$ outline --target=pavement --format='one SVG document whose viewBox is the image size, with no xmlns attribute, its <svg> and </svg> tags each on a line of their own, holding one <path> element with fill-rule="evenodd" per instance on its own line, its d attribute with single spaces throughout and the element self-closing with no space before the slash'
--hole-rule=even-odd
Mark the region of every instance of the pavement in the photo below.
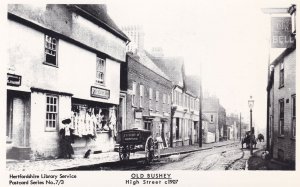
<svg viewBox="0 0 300 187">
<path fill-rule="evenodd" d="M 248 159 L 248 170 L 295 170 L 295 164 L 290 164 L 278 161 L 273 159 L 263 158 L 262 154 L 264 153 L 265 148 L 254 152 L 252 156 Z"/>
<path fill-rule="evenodd" d="M 89 158 L 83 158 L 83 155 L 74 155 L 74 159 L 55 159 L 32 161 L 34 160 L 12 160 L 6 159 L 6 169 L 9 171 L 44 171 L 63 170 L 69 168 L 74 168 L 82 166 L 90 166 L 102 163 L 109 162 L 116 162 L 120 160 L 118 152 L 105 152 L 103 153 L 95 154 L 91 154 Z M 231 140 L 227 141 L 217 142 L 215 143 L 203 144 L 201 148 L 196 144 L 188 146 L 183 146 L 172 148 L 160 149 L 160 157 L 165 157 L 178 154 L 183 154 L 198 151 L 205 150 L 228 145 L 236 143 L 239 143 L 239 141 L 234 141 Z M 133 153 L 130 155 L 130 159 L 137 159 L 144 158 L 146 154 Z"/>
</svg>

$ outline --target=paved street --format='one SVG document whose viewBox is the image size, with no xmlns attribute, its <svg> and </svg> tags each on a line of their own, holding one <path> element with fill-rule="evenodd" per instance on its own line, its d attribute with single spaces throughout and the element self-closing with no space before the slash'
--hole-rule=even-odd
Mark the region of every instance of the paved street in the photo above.
<svg viewBox="0 0 300 187">
<path fill-rule="evenodd" d="M 103 163 L 98 165 L 79 167 L 75 170 L 245 170 L 247 166 L 247 161 L 250 157 L 250 149 L 241 149 L 240 143 L 236 143 L 220 147 L 216 147 L 209 149 L 188 153 L 182 154 L 175 154 L 158 159 L 149 165 L 145 165 L 144 159 L 132 159 L 128 161 Z M 259 150 L 263 147 L 264 143 L 259 143 L 258 148 L 254 150 L 254 152 Z"/>
</svg>

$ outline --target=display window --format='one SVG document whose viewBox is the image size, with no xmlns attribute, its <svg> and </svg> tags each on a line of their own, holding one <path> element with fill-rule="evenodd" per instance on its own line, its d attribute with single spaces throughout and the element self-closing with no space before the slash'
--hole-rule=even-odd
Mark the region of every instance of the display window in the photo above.
<svg viewBox="0 0 300 187">
<path fill-rule="evenodd" d="M 81 138 L 81 137 L 85 137 L 96 138 L 98 133 L 106 132 L 110 132 L 110 135 L 114 133 L 111 131 L 115 131 L 116 123 L 115 108 L 113 105 L 109 105 L 100 103 L 92 102 L 88 102 L 84 103 L 83 101 L 72 101 L 72 108 L 71 115 L 72 121 L 71 126 L 74 130 L 74 135 Z"/>
</svg>

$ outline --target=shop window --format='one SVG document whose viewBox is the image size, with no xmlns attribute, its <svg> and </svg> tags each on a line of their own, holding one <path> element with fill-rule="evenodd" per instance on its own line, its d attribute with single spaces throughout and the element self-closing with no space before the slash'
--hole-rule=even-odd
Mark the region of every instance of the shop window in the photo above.
<svg viewBox="0 0 300 187">
<path fill-rule="evenodd" d="M 45 36 L 45 64 L 51 65 L 54 66 L 58 66 L 57 59 L 57 49 L 58 39 L 52 36 L 46 35 Z"/>
<path fill-rule="evenodd" d="M 144 98 L 144 85 L 140 85 L 140 107 L 143 108 Z"/>
<path fill-rule="evenodd" d="M 293 95 L 292 98 L 292 137 L 296 137 L 296 95 Z"/>
<path fill-rule="evenodd" d="M 284 86 L 284 62 L 282 62 L 284 61 L 280 62 L 280 73 L 279 88 L 280 88 Z"/>
<path fill-rule="evenodd" d="M 105 60 L 97 56 L 96 61 L 96 83 L 98 84 L 102 84 L 102 86 L 105 82 Z"/>
<path fill-rule="evenodd" d="M 156 91 L 156 111 L 159 111 L 159 91 Z"/>
<path fill-rule="evenodd" d="M 284 135 L 284 99 L 280 99 L 279 102 L 279 135 L 282 136 Z"/>
<path fill-rule="evenodd" d="M 149 109 L 152 110 L 153 110 L 153 105 L 152 107 L 153 103 L 152 105 L 153 95 L 153 89 L 151 88 L 149 88 Z"/>
<path fill-rule="evenodd" d="M 133 82 L 132 85 L 132 96 L 131 94 L 132 98 L 132 106 L 135 106 L 136 94 L 136 82 Z"/>
<path fill-rule="evenodd" d="M 58 96 L 52 95 L 47 95 L 46 98 L 46 131 L 49 131 L 56 130 L 58 123 Z"/>
</svg>

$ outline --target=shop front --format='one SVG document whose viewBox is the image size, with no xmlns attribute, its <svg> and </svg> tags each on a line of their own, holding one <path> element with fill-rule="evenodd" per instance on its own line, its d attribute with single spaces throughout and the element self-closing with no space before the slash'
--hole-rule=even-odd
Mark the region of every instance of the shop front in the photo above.
<svg viewBox="0 0 300 187">
<path fill-rule="evenodd" d="M 98 152 L 103 152 L 112 151 L 114 148 L 117 132 L 117 119 L 116 115 L 117 109 L 116 105 L 86 100 L 76 98 L 72 98 L 71 117 L 72 121 L 71 126 L 74 130 L 75 140 L 73 146 L 75 154 L 82 154 L 90 149 L 97 153 Z"/>
</svg>

